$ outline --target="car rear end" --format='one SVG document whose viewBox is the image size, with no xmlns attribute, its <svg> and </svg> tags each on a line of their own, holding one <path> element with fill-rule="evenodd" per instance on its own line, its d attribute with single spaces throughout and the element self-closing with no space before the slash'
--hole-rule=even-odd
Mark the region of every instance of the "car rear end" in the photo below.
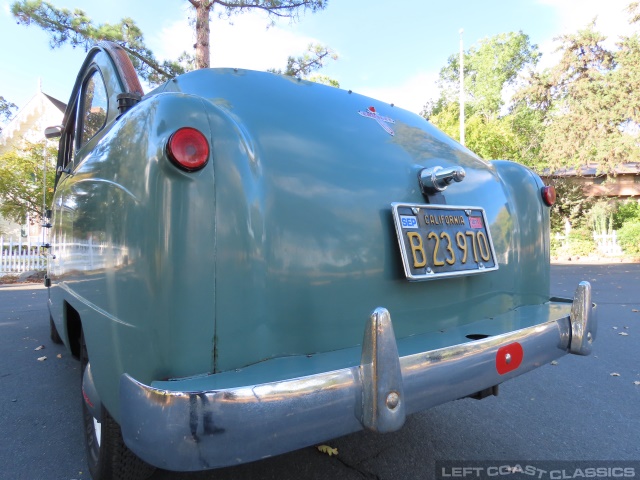
<svg viewBox="0 0 640 480">
<path fill-rule="evenodd" d="M 210 142 L 210 161 L 195 175 L 185 171 L 172 180 L 172 195 L 186 195 L 198 208 L 188 230 L 175 228 L 185 220 L 173 214 L 164 229 L 178 246 L 187 244 L 186 234 L 201 252 L 197 278 L 184 279 L 190 286 L 180 290 L 187 314 L 167 318 L 154 350 L 171 352 L 171 358 L 192 358 L 193 362 L 164 363 L 162 375 L 147 369 L 123 368 L 119 389 L 119 419 L 126 444 L 139 456 L 153 465 L 175 470 L 200 470 L 250 461 L 319 442 L 363 428 L 384 432 L 401 428 L 407 414 L 465 396 L 494 394 L 499 384 L 567 353 L 588 354 L 597 329 L 588 283 L 580 283 L 572 300 L 550 298 L 549 284 L 549 193 L 535 173 L 507 161 L 485 162 L 416 115 L 354 93 L 282 76 L 231 69 L 198 71 L 173 79 L 140 104 L 173 105 L 171 122 L 154 112 L 163 145 L 178 124 L 201 129 Z M 195 106 L 200 127 L 193 125 L 187 110 L 178 107 L 180 98 Z"/>
</svg>

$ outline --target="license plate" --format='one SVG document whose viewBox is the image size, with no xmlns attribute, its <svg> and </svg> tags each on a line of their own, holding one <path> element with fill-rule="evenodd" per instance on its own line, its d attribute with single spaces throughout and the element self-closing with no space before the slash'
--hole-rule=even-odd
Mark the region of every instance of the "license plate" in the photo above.
<svg viewBox="0 0 640 480">
<path fill-rule="evenodd" d="M 392 203 L 393 216 L 405 273 L 408 280 L 426 280 L 430 279 L 482 273 L 498 269 L 495 257 L 495 253 L 484 210 L 479 207 L 448 206 Z"/>
</svg>

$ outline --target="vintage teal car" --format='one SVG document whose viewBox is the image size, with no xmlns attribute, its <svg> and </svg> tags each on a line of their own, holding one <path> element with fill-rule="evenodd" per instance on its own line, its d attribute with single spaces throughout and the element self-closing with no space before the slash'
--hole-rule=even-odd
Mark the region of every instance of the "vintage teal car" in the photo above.
<svg viewBox="0 0 640 480">
<path fill-rule="evenodd" d="M 409 414 L 455 399 L 495 394 L 499 384 L 569 353 L 588 355 L 597 330 L 589 283 L 579 283 L 573 300 L 550 297 L 549 210 L 556 194 L 531 171 L 511 161 L 483 161 L 418 115 L 355 93 L 284 76 L 237 69 L 199 70 L 177 77 L 145 95 L 126 54 L 119 46 L 103 42 L 91 50 L 80 71 L 61 127 L 48 128 L 49 137 L 60 135 L 58 174 L 52 209 L 48 284 L 52 331 L 82 363 L 82 391 L 88 460 L 93 478 L 144 478 L 156 467 L 179 471 L 203 470 L 257 460 L 321 442 L 362 429 L 384 432 L 400 429 Z"/>
</svg>

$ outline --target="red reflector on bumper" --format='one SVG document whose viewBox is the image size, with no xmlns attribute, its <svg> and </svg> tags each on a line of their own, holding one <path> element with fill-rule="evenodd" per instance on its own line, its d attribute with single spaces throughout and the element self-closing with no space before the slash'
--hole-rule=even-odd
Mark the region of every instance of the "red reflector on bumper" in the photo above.
<svg viewBox="0 0 640 480">
<path fill-rule="evenodd" d="M 516 342 L 502 347 L 498 349 L 496 357 L 496 366 L 497 372 L 501 375 L 505 374 L 518 368 L 521 364 L 523 359 L 524 353 L 522 346 Z"/>
</svg>

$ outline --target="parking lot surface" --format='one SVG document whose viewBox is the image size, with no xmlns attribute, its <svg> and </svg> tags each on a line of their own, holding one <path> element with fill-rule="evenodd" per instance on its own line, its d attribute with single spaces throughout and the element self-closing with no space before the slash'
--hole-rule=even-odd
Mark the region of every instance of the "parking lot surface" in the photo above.
<svg viewBox="0 0 640 480">
<path fill-rule="evenodd" d="M 497 461 L 640 461 L 640 264 L 602 264 L 598 265 L 556 265 L 552 267 L 552 294 L 571 297 L 579 281 L 591 281 L 598 309 L 599 328 L 593 354 L 588 357 L 568 356 L 501 385 L 499 396 L 479 401 L 464 398 L 409 417 L 401 431 L 383 435 L 361 432 L 327 442 L 340 453 L 331 457 L 312 447 L 250 464 L 212 471 L 178 474 L 159 470 L 151 478 L 156 480 L 291 479 L 417 479 L 434 478 L 436 461 L 450 460 Z M 81 429 L 79 364 L 60 346 L 49 341 L 45 289 L 37 285 L 0 286 L 0 479 L 88 479 Z"/>
</svg>

